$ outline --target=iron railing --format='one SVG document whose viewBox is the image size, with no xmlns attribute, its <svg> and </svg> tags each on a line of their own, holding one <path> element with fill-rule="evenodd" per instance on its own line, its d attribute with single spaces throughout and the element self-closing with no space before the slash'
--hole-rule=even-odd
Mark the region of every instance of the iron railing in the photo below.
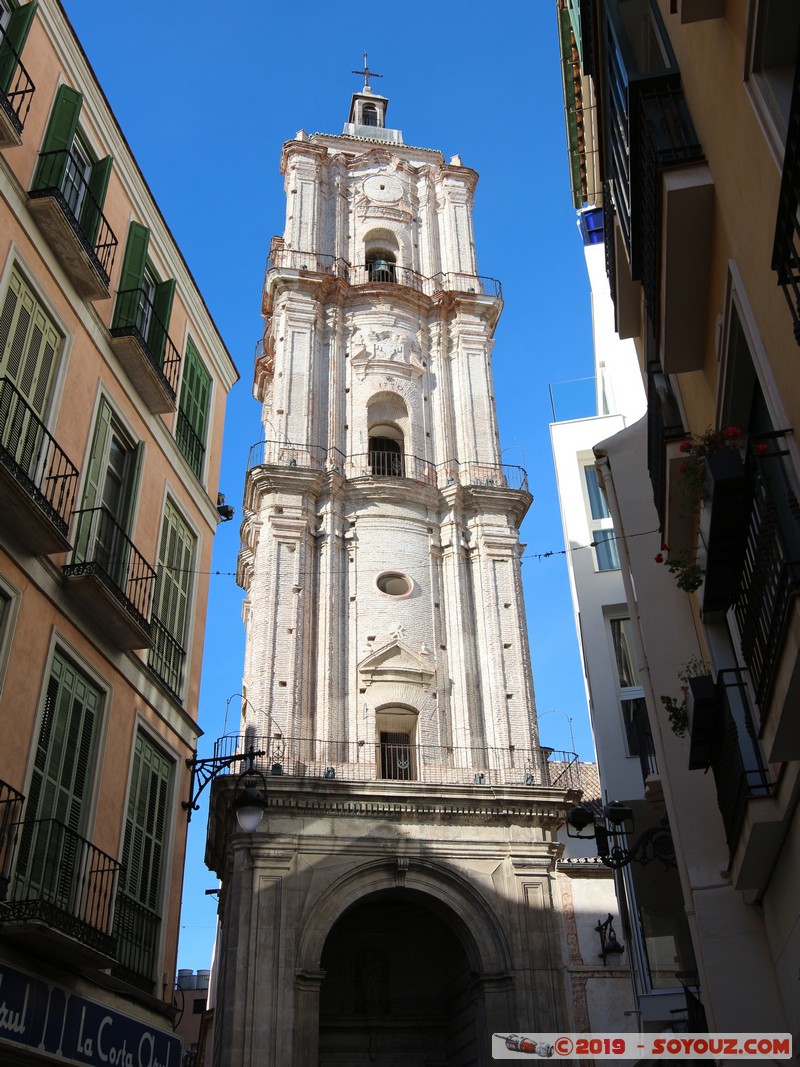
<svg viewBox="0 0 800 1067">
<path fill-rule="evenodd" d="M 756 740 L 743 672 L 737 668 L 718 672 L 717 689 L 719 705 L 717 730 L 711 753 L 711 766 L 715 780 L 718 802 L 726 834 L 726 838 L 732 857 L 738 844 L 744 822 L 748 801 L 753 797 L 771 795 L 772 784 L 768 771 L 763 767 Z"/>
<path fill-rule="evenodd" d="M 748 525 L 744 562 L 738 594 L 733 605 L 740 633 L 742 653 L 749 669 L 756 700 L 763 718 L 766 713 L 784 642 L 784 630 L 791 601 L 800 591 L 800 503 L 795 489 L 794 474 L 785 439 L 788 430 L 753 437 L 749 442 L 746 465 L 752 488 L 751 514 L 742 518 Z"/>
<path fill-rule="evenodd" d="M 647 439 L 648 465 L 654 501 L 660 524 L 664 528 L 666 517 L 667 463 L 667 447 L 670 442 L 680 440 L 686 435 L 675 396 L 669 381 L 658 362 L 649 362 L 648 368 Z"/>
<path fill-rule="evenodd" d="M 10 379 L 3 377 L 0 381 L 0 464 L 7 469 L 19 485 L 63 536 L 67 535 L 78 479 L 78 471 L 43 424 L 37 414 Z"/>
<path fill-rule="evenodd" d="M 112 973 L 126 982 L 152 994 L 154 987 L 154 977 L 161 921 L 160 916 L 120 889 L 116 899 L 113 932 L 116 943 L 116 963 Z"/>
<path fill-rule="evenodd" d="M 270 440 L 263 440 L 250 447 L 248 458 L 248 470 L 264 465 L 269 465 L 316 470 L 335 470 L 349 479 L 375 476 L 380 477 L 403 477 L 444 488 L 454 484 L 489 487 L 528 491 L 528 473 L 520 466 L 451 461 L 436 466 L 423 458 L 400 453 L 384 452 L 371 452 L 345 458 L 338 449 L 326 449 L 318 446 Z"/>
<path fill-rule="evenodd" d="M 143 287 L 118 291 L 111 331 L 112 336 L 135 336 L 146 357 L 157 372 L 171 399 L 175 401 L 180 368 L 180 355 L 152 302 Z"/>
<path fill-rule="evenodd" d="M 226 757 L 253 749 L 267 753 L 255 762 L 260 769 L 275 776 L 332 779 L 346 781 L 405 780 L 431 785 L 543 786 L 563 789 L 582 789 L 578 758 L 576 754 L 543 748 L 496 748 L 480 744 L 464 747 L 456 747 L 425 744 L 381 744 L 380 740 L 343 741 L 254 735 L 248 732 L 244 735 L 227 735 L 216 740 L 214 757 Z"/>
<path fill-rule="evenodd" d="M 202 478 L 202 468 L 206 449 L 204 441 L 200 438 L 185 411 L 179 408 L 176 419 L 175 436 L 178 445 L 191 468 L 198 478 Z"/>
<path fill-rule="evenodd" d="M 17 826 L 21 815 L 24 802 L 24 795 L 0 779 L 0 902 L 7 898 L 17 836 Z"/>
<path fill-rule="evenodd" d="M 186 651 L 158 617 L 155 613 L 151 619 L 152 646 L 148 652 L 148 666 L 161 680 L 176 698 L 181 698 Z"/>
<path fill-rule="evenodd" d="M 798 59 L 795 64 L 792 94 L 777 214 L 771 267 L 778 274 L 778 283 L 783 289 L 791 313 L 795 341 L 800 344 L 800 113 L 800 43 L 798 43 Z"/>
<path fill-rule="evenodd" d="M 0 105 L 7 115 L 17 133 L 21 134 L 30 109 L 35 87 L 15 48 L 11 45 L 5 32 L 0 28 Z"/>
<path fill-rule="evenodd" d="M 41 153 L 33 185 L 29 193 L 32 199 L 51 197 L 56 201 L 83 248 L 93 268 L 107 289 L 118 242 L 97 200 L 83 175 L 82 164 L 69 149 L 60 149 L 51 152 Z"/>
<path fill-rule="evenodd" d="M 648 777 L 658 774 L 658 765 L 654 747 L 654 743 L 645 700 L 639 699 L 633 701 L 634 705 L 631 721 L 631 729 L 634 743 L 631 750 L 639 759 L 643 782 L 647 782 Z"/>
<path fill-rule="evenodd" d="M 80 577 L 92 574 L 99 578 L 124 609 L 144 630 L 149 632 L 149 622 L 156 572 L 140 553 L 110 510 L 101 506 L 75 511 L 76 523 L 72 562 L 63 568 L 64 577 Z"/>
<path fill-rule="evenodd" d="M 282 269 L 329 275 L 342 279 L 352 286 L 380 283 L 398 285 L 431 296 L 442 291 L 471 293 L 499 298 L 502 294 L 502 286 L 498 279 L 459 272 L 441 272 L 429 277 L 404 266 L 384 261 L 368 264 L 351 264 L 342 258 L 322 253 L 273 247 L 266 271 Z"/>
<path fill-rule="evenodd" d="M 115 948 L 111 927 L 120 869 L 120 864 L 67 826 L 53 819 L 27 820 L 18 825 L 19 846 L 16 869 L 9 898 L 0 912 L 0 922 L 42 922 L 109 956 L 113 956 Z"/>
</svg>

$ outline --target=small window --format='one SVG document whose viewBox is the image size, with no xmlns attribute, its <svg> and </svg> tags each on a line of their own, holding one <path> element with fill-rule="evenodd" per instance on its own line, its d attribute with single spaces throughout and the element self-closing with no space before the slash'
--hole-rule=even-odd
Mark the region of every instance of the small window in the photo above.
<svg viewBox="0 0 800 1067">
<path fill-rule="evenodd" d="M 10 585 L 4 577 L 0 574 L 0 690 L 1 692 L 10 654 L 16 617 L 19 605 L 20 595 L 16 589 Z"/>
<path fill-rule="evenodd" d="M 413 583 L 409 577 L 399 572 L 389 571 L 379 575 L 376 581 L 377 588 L 383 593 L 389 596 L 398 597 L 404 597 L 409 595 L 413 588 Z"/>
<path fill-rule="evenodd" d="M 600 487 L 597 469 L 592 463 L 583 465 L 584 482 L 590 533 L 594 548 L 595 565 L 598 571 L 608 571 L 621 569 L 616 536 L 605 496 Z"/>
<path fill-rule="evenodd" d="M 362 124 L 367 126 L 376 127 L 379 125 L 378 118 L 378 110 L 374 104 L 364 104 L 362 112 Z"/>
<path fill-rule="evenodd" d="M 782 156 L 790 110 L 795 70 L 798 35 L 800 35 L 800 6 L 796 0 L 758 0 L 753 26 L 751 61 L 752 81 L 757 89 L 759 98 L 756 102 L 769 120 L 777 135 L 777 148 Z"/>
<path fill-rule="evenodd" d="M 631 620 L 628 616 L 610 619 L 611 637 L 616 668 L 618 694 L 628 752 L 632 756 L 646 756 L 652 749 L 652 742 L 643 689 L 639 681 L 632 639 Z"/>
<path fill-rule="evenodd" d="M 194 473 L 201 479 L 205 454 L 207 427 L 211 387 L 211 377 L 202 362 L 193 341 L 189 338 L 186 348 L 183 377 L 176 427 L 176 439 L 179 446 Z"/>
</svg>

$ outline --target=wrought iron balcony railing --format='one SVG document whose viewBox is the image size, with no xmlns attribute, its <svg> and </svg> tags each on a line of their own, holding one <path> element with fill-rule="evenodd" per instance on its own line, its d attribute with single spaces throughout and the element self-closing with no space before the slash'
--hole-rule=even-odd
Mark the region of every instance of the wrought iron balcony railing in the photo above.
<svg viewBox="0 0 800 1067">
<path fill-rule="evenodd" d="M 349 480 L 368 477 L 393 477 L 409 479 L 444 488 L 456 484 L 464 486 L 489 487 L 528 491 L 528 473 L 520 466 L 504 464 L 498 465 L 473 462 L 462 463 L 452 461 L 436 466 L 423 458 L 401 453 L 377 451 L 346 457 L 336 449 L 326 449 L 311 445 L 301 445 L 271 440 L 256 442 L 250 449 L 248 459 L 248 470 L 261 466 L 270 465 L 315 470 L 335 470 Z"/>
<path fill-rule="evenodd" d="M 383 744 L 379 741 L 332 741 L 256 735 L 248 732 L 244 735 L 227 735 L 217 740 L 214 750 L 215 757 L 227 757 L 252 748 L 267 753 L 256 765 L 275 776 L 332 779 L 355 782 L 382 780 L 413 781 L 429 785 L 541 786 L 562 789 L 582 789 L 578 758 L 576 754 L 543 748 L 496 748 L 479 744 L 469 747 L 454 747 L 423 744 Z"/>
<path fill-rule="evenodd" d="M 116 899 L 113 929 L 113 934 L 116 944 L 116 965 L 111 973 L 148 993 L 152 993 L 154 989 L 154 977 L 161 920 L 159 915 L 146 907 L 120 889 Z"/>
<path fill-rule="evenodd" d="M 24 795 L 0 779 L 0 901 L 6 901 L 14 857 L 17 834 L 17 825 L 20 819 L 24 802 Z"/>
<path fill-rule="evenodd" d="M 640 763 L 643 783 L 647 782 L 648 777 L 659 773 L 652 734 L 645 701 L 641 699 L 633 702 L 634 706 L 631 725 L 632 729 L 635 751 Z"/>
<path fill-rule="evenodd" d="M 63 568 L 65 577 L 96 576 L 127 613 L 132 616 L 141 628 L 149 632 L 149 620 L 156 577 L 156 572 L 137 549 L 115 517 L 105 506 L 75 511 L 76 523 L 74 535 L 75 546 L 71 563 Z"/>
<path fill-rule="evenodd" d="M 78 480 L 78 471 L 43 424 L 36 413 L 10 379 L 3 377 L 0 381 L 0 462 L 11 474 L 19 485 L 65 538 L 67 534 Z"/>
<path fill-rule="evenodd" d="M 748 526 L 744 563 L 738 592 L 733 605 L 740 633 L 742 653 L 749 669 L 756 700 L 763 718 L 766 713 L 784 642 L 784 626 L 791 600 L 800 589 L 800 504 L 795 488 L 794 474 L 785 442 L 785 430 L 750 439 L 746 463 L 752 490 L 752 504 L 749 516 L 742 517 Z"/>
<path fill-rule="evenodd" d="M 152 646 L 148 653 L 148 666 L 177 698 L 181 698 L 186 651 L 159 618 L 154 614 L 151 620 Z"/>
<path fill-rule="evenodd" d="M 667 445 L 686 436 L 676 399 L 668 378 L 658 362 L 650 362 L 648 367 L 647 439 L 648 453 L 648 468 L 653 491 L 654 502 L 662 529 L 665 525 L 667 478 Z"/>
<path fill-rule="evenodd" d="M 18 851 L 16 868 L 9 897 L 0 913 L 0 922 L 26 923 L 41 922 L 108 956 L 113 956 L 115 949 L 111 928 L 120 867 L 119 863 L 68 827 L 54 819 L 26 821 L 18 824 Z"/>
<path fill-rule="evenodd" d="M 166 328 L 144 288 L 118 291 L 110 334 L 115 337 L 132 336 L 137 339 L 145 355 L 162 380 L 164 386 L 173 402 L 175 401 L 180 370 L 180 354 L 170 338 Z"/>
<path fill-rule="evenodd" d="M 82 162 L 67 148 L 40 154 L 33 185 L 29 193 L 31 200 L 51 197 L 57 202 L 96 273 L 107 289 L 118 242 L 96 198 L 83 174 Z"/>
<path fill-rule="evenodd" d="M 5 32 L 0 28 L 0 106 L 6 114 L 17 135 L 21 134 L 30 109 L 35 87 L 15 48 L 11 45 Z"/>
<path fill-rule="evenodd" d="M 385 261 L 353 265 L 341 258 L 321 253 L 273 247 L 272 253 L 267 265 L 267 272 L 273 269 L 293 270 L 330 275 L 342 279 L 352 286 L 380 283 L 397 285 L 431 296 L 440 291 L 470 293 L 494 297 L 502 297 L 502 285 L 497 279 L 458 272 L 441 272 L 433 276 L 426 276 L 408 267 Z"/>
<path fill-rule="evenodd" d="M 795 342 L 800 343 L 800 62 L 795 67 L 790 112 L 787 127 L 787 135 L 778 205 L 771 269 L 777 272 L 779 285 L 783 288 L 792 317 Z"/>
<path fill-rule="evenodd" d="M 205 443 L 198 435 L 185 412 L 179 408 L 176 420 L 175 437 L 179 447 L 194 473 L 201 479 L 205 452 Z"/>
<path fill-rule="evenodd" d="M 711 750 L 711 764 L 716 786 L 718 802 L 726 834 L 726 839 L 732 856 L 738 845 L 744 823 L 748 801 L 752 798 L 770 796 L 772 784 L 768 771 L 763 766 L 755 737 L 749 700 L 743 674 L 739 669 L 719 671 L 717 682 L 718 709 L 715 735 Z"/>
</svg>

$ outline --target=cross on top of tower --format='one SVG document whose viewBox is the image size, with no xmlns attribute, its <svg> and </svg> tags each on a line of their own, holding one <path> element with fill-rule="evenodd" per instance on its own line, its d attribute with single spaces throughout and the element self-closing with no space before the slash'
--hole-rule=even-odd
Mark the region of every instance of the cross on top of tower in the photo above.
<svg viewBox="0 0 800 1067">
<path fill-rule="evenodd" d="M 364 91 L 372 91 L 369 82 L 370 77 L 382 77 L 382 75 L 369 70 L 367 63 L 367 52 L 363 52 L 364 58 L 364 66 L 363 70 L 353 70 L 352 73 L 361 75 L 365 78 Z"/>
</svg>

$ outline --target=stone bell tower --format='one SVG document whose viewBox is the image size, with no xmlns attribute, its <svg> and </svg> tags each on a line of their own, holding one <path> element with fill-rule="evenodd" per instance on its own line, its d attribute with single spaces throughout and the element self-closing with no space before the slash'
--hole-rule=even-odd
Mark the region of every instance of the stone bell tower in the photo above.
<svg viewBox="0 0 800 1067">
<path fill-rule="evenodd" d="M 539 748 L 520 573 L 519 525 L 531 501 L 525 471 L 501 463 L 491 372 L 493 335 L 502 307 L 500 284 L 478 274 L 471 217 L 477 173 L 432 149 L 406 146 L 400 131 L 387 126 L 388 99 L 373 92 L 365 56 L 364 88 L 354 95 L 342 135 L 297 133 L 280 157 L 287 202 L 284 235 L 273 239 L 264 289 L 265 338 L 256 362 L 254 395 L 263 405 L 264 439 L 250 452 L 238 577 L 245 591 L 246 656 L 240 736 L 221 741 L 221 755 L 249 744 L 263 750 L 270 805 L 263 826 L 251 836 L 236 833 L 222 802 L 230 782 L 215 782 L 208 859 L 224 881 L 215 1033 L 219 1064 L 266 1063 L 489 1064 L 492 1030 L 569 1028 L 560 929 L 554 898 L 557 829 L 576 784 L 571 763 Z"/>
</svg>

